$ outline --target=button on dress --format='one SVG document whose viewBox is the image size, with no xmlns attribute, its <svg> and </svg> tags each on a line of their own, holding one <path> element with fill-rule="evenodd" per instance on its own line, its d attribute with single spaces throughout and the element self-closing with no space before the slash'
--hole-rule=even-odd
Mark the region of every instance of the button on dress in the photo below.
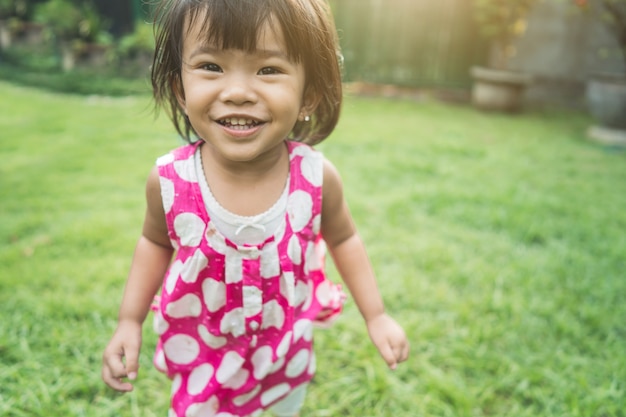
<svg viewBox="0 0 626 417">
<path fill-rule="evenodd" d="M 308 145 L 287 141 L 290 163 L 288 201 L 285 217 L 275 234 L 259 245 L 238 245 L 223 236 L 212 223 L 203 200 L 194 161 L 194 153 L 199 150 L 200 142 L 178 148 L 157 160 L 163 202 L 170 240 L 176 251 L 174 259 L 166 274 L 159 301 L 155 309 L 154 327 L 159 337 L 154 360 L 155 366 L 172 378 L 172 396 L 170 416 L 187 417 L 239 417 L 259 415 L 299 386 L 310 381 L 315 371 L 315 356 L 313 350 L 313 323 L 331 321 L 341 312 L 344 296 L 339 286 L 329 281 L 324 274 L 325 245 L 320 234 L 323 172 L 323 156 Z"/>
</svg>

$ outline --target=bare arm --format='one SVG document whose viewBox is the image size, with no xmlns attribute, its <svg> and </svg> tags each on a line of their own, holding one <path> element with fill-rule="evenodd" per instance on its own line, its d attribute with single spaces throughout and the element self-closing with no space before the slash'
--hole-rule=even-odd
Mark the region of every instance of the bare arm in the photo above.
<svg viewBox="0 0 626 417">
<path fill-rule="evenodd" d="M 143 322 L 147 315 L 154 297 L 162 282 L 166 270 L 170 262 L 173 252 L 167 233 L 167 228 L 161 201 L 159 180 L 157 172 L 154 168 L 148 179 L 146 190 L 147 206 L 142 235 L 138 241 L 126 285 L 119 313 L 118 326 L 103 354 L 102 379 L 111 387 L 119 391 L 132 391 L 132 384 L 121 380 L 126 377 L 131 380 L 136 378 L 138 367 L 138 358 L 141 345 L 141 331 Z"/>
<path fill-rule="evenodd" d="M 358 234 L 343 194 L 343 188 L 339 174 L 331 163 L 325 160 L 324 171 L 323 204 L 322 211 L 322 233 L 338 271 L 349 290 L 361 314 L 366 322 L 370 336 L 383 358 L 392 369 L 408 357 L 409 345 L 403 330 L 394 320 L 385 313 L 384 304 L 377 285 L 375 275 L 362 241 Z"/>
</svg>

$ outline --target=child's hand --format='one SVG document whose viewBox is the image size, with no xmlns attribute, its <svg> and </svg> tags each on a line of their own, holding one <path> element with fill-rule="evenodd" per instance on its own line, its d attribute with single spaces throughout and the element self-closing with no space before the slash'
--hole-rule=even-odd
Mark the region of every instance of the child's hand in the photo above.
<svg viewBox="0 0 626 417">
<path fill-rule="evenodd" d="M 409 353 L 409 344 L 403 329 L 396 321 L 385 313 L 367 321 L 367 326 L 370 337 L 372 341 L 391 370 L 396 369 L 398 363 L 405 361 L 408 357 Z"/>
<path fill-rule="evenodd" d="M 124 382 L 122 378 L 127 378 L 132 381 L 137 377 L 139 352 L 141 347 L 142 329 L 140 323 L 128 322 L 120 322 L 113 336 L 105 350 L 103 356 L 102 378 L 105 383 L 115 390 L 122 392 L 127 392 L 132 391 L 133 387 L 130 382 Z"/>
</svg>

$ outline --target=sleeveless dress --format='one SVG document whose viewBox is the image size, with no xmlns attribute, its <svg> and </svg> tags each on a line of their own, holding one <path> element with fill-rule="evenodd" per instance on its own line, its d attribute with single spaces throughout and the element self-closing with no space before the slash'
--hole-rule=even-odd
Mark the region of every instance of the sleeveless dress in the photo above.
<svg viewBox="0 0 626 417">
<path fill-rule="evenodd" d="M 162 197 L 170 240 L 176 251 L 175 257 L 166 274 L 158 304 L 155 308 L 154 326 L 159 338 L 154 360 L 155 366 L 173 380 L 170 416 L 187 417 L 232 417 L 257 416 L 298 387 L 309 382 L 314 375 L 313 322 L 329 322 L 340 313 L 345 296 L 339 286 L 328 281 L 324 272 L 325 246 L 320 234 L 323 172 L 323 156 L 305 144 L 287 141 L 290 164 L 287 211 L 284 219 L 273 236 L 258 245 L 238 245 L 223 236 L 213 225 L 203 201 L 193 157 L 201 142 L 181 147 L 157 160 Z"/>
</svg>

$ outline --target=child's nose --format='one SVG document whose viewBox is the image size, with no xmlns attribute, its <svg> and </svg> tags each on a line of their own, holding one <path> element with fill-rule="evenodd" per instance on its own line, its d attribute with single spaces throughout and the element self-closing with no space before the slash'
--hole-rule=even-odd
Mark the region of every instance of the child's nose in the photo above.
<svg viewBox="0 0 626 417">
<path fill-rule="evenodd" d="M 233 75 L 223 78 L 224 85 L 219 98 L 224 102 L 228 102 L 239 105 L 243 104 L 256 102 L 257 96 L 253 86 L 253 80 L 251 80 L 247 77 L 240 75 Z"/>
</svg>

